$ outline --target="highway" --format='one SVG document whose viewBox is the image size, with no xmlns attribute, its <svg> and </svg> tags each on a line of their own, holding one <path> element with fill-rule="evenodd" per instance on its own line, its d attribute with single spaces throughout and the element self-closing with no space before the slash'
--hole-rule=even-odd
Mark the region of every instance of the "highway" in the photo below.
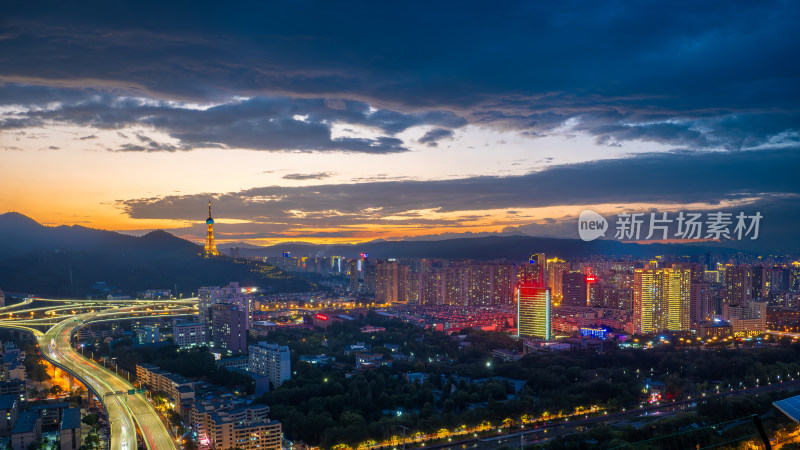
<svg viewBox="0 0 800 450">
<path fill-rule="evenodd" d="M 134 303 L 134 306 L 124 306 L 118 302 L 108 304 L 107 309 L 85 313 L 75 316 L 61 316 L 47 320 L 62 320 L 44 332 L 32 327 L 39 326 L 50 326 L 39 319 L 0 320 L 0 327 L 19 329 L 29 331 L 36 337 L 41 352 L 47 360 L 72 374 L 101 399 L 111 424 L 111 437 L 110 448 L 116 450 L 135 450 L 137 446 L 137 425 L 143 439 L 145 447 L 151 450 L 173 449 L 177 446 L 158 414 L 143 394 L 128 395 L 128 391 L 134 389 L 133 385 L 124 378 L 93 361 L 80 355 L 71 345 L 72 336 L 78 328 L 93 322 L 120 320 L 147 315 L 178 315 L 190 313 L 192 300 Z M 170 310 L 142 311 L 158 304 L 166 305 Z M 18 310 L 21 315 L 31 310 Z"/>
</svg>

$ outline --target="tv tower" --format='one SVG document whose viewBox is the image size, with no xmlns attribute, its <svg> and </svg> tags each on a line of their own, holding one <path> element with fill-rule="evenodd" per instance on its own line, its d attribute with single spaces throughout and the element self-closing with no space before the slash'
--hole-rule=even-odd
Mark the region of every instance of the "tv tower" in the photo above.
<svg viewBox="0 0 800 450">
<path fill-rule="evenodd" d="M 211 215 L 211 203 L 209 199 L 209 215 L 206 221 L 207 227 L 207 237 L 205 246 L 204 251 L 206 259 L 211 256 L 218 256 L 219 253 L 215 244 L 213 227 L 214 221 Z"/>
</svg>

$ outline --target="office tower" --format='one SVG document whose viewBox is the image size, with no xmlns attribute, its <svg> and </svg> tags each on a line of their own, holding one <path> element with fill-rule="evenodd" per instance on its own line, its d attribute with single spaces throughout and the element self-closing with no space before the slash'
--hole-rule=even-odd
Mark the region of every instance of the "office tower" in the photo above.
<svg viewBox="0 0 800 450">
<path fill-rule="evenodd" d="M 549 288 L 543 287 L 531 287 L 521 286 L 517 288 L 517 325 L 519 337 L 532 337 L 547 340 L 551 339 L 551 301 Z"/>
<path fill-rule="evenodd" d="M 585 274 L 578 272 L 569 272 L 562 275 L 562 287 L 563 297 L 560 305 L 571 306 L 587 306 L 587 286 Z"/>
<path fill-rule="evenodd" d="M 250 371 L 263 376 L 268 376 L 273 385 L 277 387 L 285 381 L 291 379 L 291 372 L 290 351 L 288 347 L 263 341 L 255 345 L 249 345 L 249 358 L 248 362 Z"/>
<path fill-rule="evenodd" d="M 4 293 L 1 288 L 0 291 L 0 307 L 5 306 L 5 300 Z"/>
<path fill-rule="evenodd" d="M 221 349 L 226 350 L 231 353 L 240 353 L 246 351 L 246 331 L 247 314 L 239 305 L 222 303 L 218 303 L 211 306 L 212 325 L 211 329 L 212 339 L 215 347 Z"/>
<path fill-rule="evenodd" d="M 214 239 L 214 233 L 213 229 L 214 221 L 212 217 L 211 210 L 211 202 L 209 201 L 208 205 L 209 215 L 206 221 L 207 225 L 207 237 L 205 246 L 204 251 L 205 257 L 215 256 L 219 255 Z"/>
<path fill-rule="evenodd" d="M 725 268 L 724 281 L 724 292 L 723 303 L 732 306 L 746 306 L 752 298 L 752 291 L 753 281 L 751 268 L 744 266 L 728 266 Z"/>
</svg>

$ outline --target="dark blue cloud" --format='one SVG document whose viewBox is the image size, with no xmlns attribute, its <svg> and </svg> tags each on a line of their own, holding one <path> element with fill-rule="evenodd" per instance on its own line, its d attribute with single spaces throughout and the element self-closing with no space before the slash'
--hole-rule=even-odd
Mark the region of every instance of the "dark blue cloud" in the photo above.
<svg viewBox="0 0 800 450">
<path fill-rule="evenodd" d="M 445 129 L 441 128 L 437 128 L 429 131 L 424 134 L 418 141 L 419 142 L 434 147 L 438 145 L 438 141 L 442 139 L 448 138 L 452 138 L 454 134 L 452 130 Z"/>
<path fill-rule="evenodd" d="M 430 107 L 483 112 L 488 102 L 498 107 L 519 126 L 529 114 L 573 115 L 601 110 L 617 111 L 623 116 L 704 118 L 738 111 L 779 113 L 796 111 L 800 92 L 798 77 L 800 41 L 794 28 L 800 20 L 800 4 L 791 1 L 633 2 L 619 1 L 514 2 L 487 4 L 483 2 L 351 2 L 347 4 L 309 1 L 251 2 L 225 8 L 213 3 L 113 3 L 49 4 L 46 9 L 29 2 L 0 5 L 4 33 L 0 42 L 0 76 L 8 79 L 79 84 L 100 81 L 116 87 L 147 90 L 162 96 L 214 99 L 228 96 L 272 94 L 362 99 L 423 110 Z"/>
<path fill-rule="evenodd" d="M 385 109 L 371 108 L 366 102 L 338 99 L 318 99 L 275 97 L 260 97 L 234 101 L 204 109 L 196 109 L 190 105 L 157 99 L 123 96 L 118 92 L 102 92 L 94 89 L 64 88 L 59 89 L 15 84 L 8 84 L 0 88 L 0 105 L 19 105 L 19 111 L 0 116 L 0 129 L 16 129 L 43 125 L 54 122 L 107 129 L 116 129 L 134 125 L 142 125 L 164 131 L 180 141 L 179 145 L 161 144 L 140 135 L 137 143 L 124 145 L 118 151 L 166 151 L 189 150 L 196 147 L 232 147 L 259 150 L 334 151 L 376 153 L 393 153 L 407 150 L 402 140 L 390 136 L 414 126 L 425 125 L 459 127 L 466 123 L 465 119 L 451 112 L 435 110 L 407 113 Z M 332 137 L 332 126 L 336 123 L 360 125 L 391 135 L 372 138 Z"/>
</svg>

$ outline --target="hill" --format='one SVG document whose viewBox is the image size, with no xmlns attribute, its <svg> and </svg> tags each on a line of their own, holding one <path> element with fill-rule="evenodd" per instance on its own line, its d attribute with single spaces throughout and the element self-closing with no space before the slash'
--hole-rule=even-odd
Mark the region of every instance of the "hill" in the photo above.
<svg viewBox="0 0 800 450">
<path fill-rule="evenodd" d="M 134 295 L 140 291 L 153 288 L 176 289 L 185 296 L 195 293 L 200 286 L 227 284 L 231 281 L 238 281 L 244 285 L 253 285 L 280 292 L 307 291 L 317 288 L 307 282 L 283 273 L 272 267 L 254 262 L 237 260 L 224 257 L 206 259 L 202 257 L 200 246 L 160 230 L 138 237 L 78 226 L 46 227 L 21 214 L 9 213 L 0 215 L 0 236 L 5 237 L 0 244 L 0 287 L 7 292 L 29 292 L 41 296 L 64 297 L 80 297 L 103 294 L 92 287 L 99 282 L 104 282 L 114 294 Z"/>
</svg>

